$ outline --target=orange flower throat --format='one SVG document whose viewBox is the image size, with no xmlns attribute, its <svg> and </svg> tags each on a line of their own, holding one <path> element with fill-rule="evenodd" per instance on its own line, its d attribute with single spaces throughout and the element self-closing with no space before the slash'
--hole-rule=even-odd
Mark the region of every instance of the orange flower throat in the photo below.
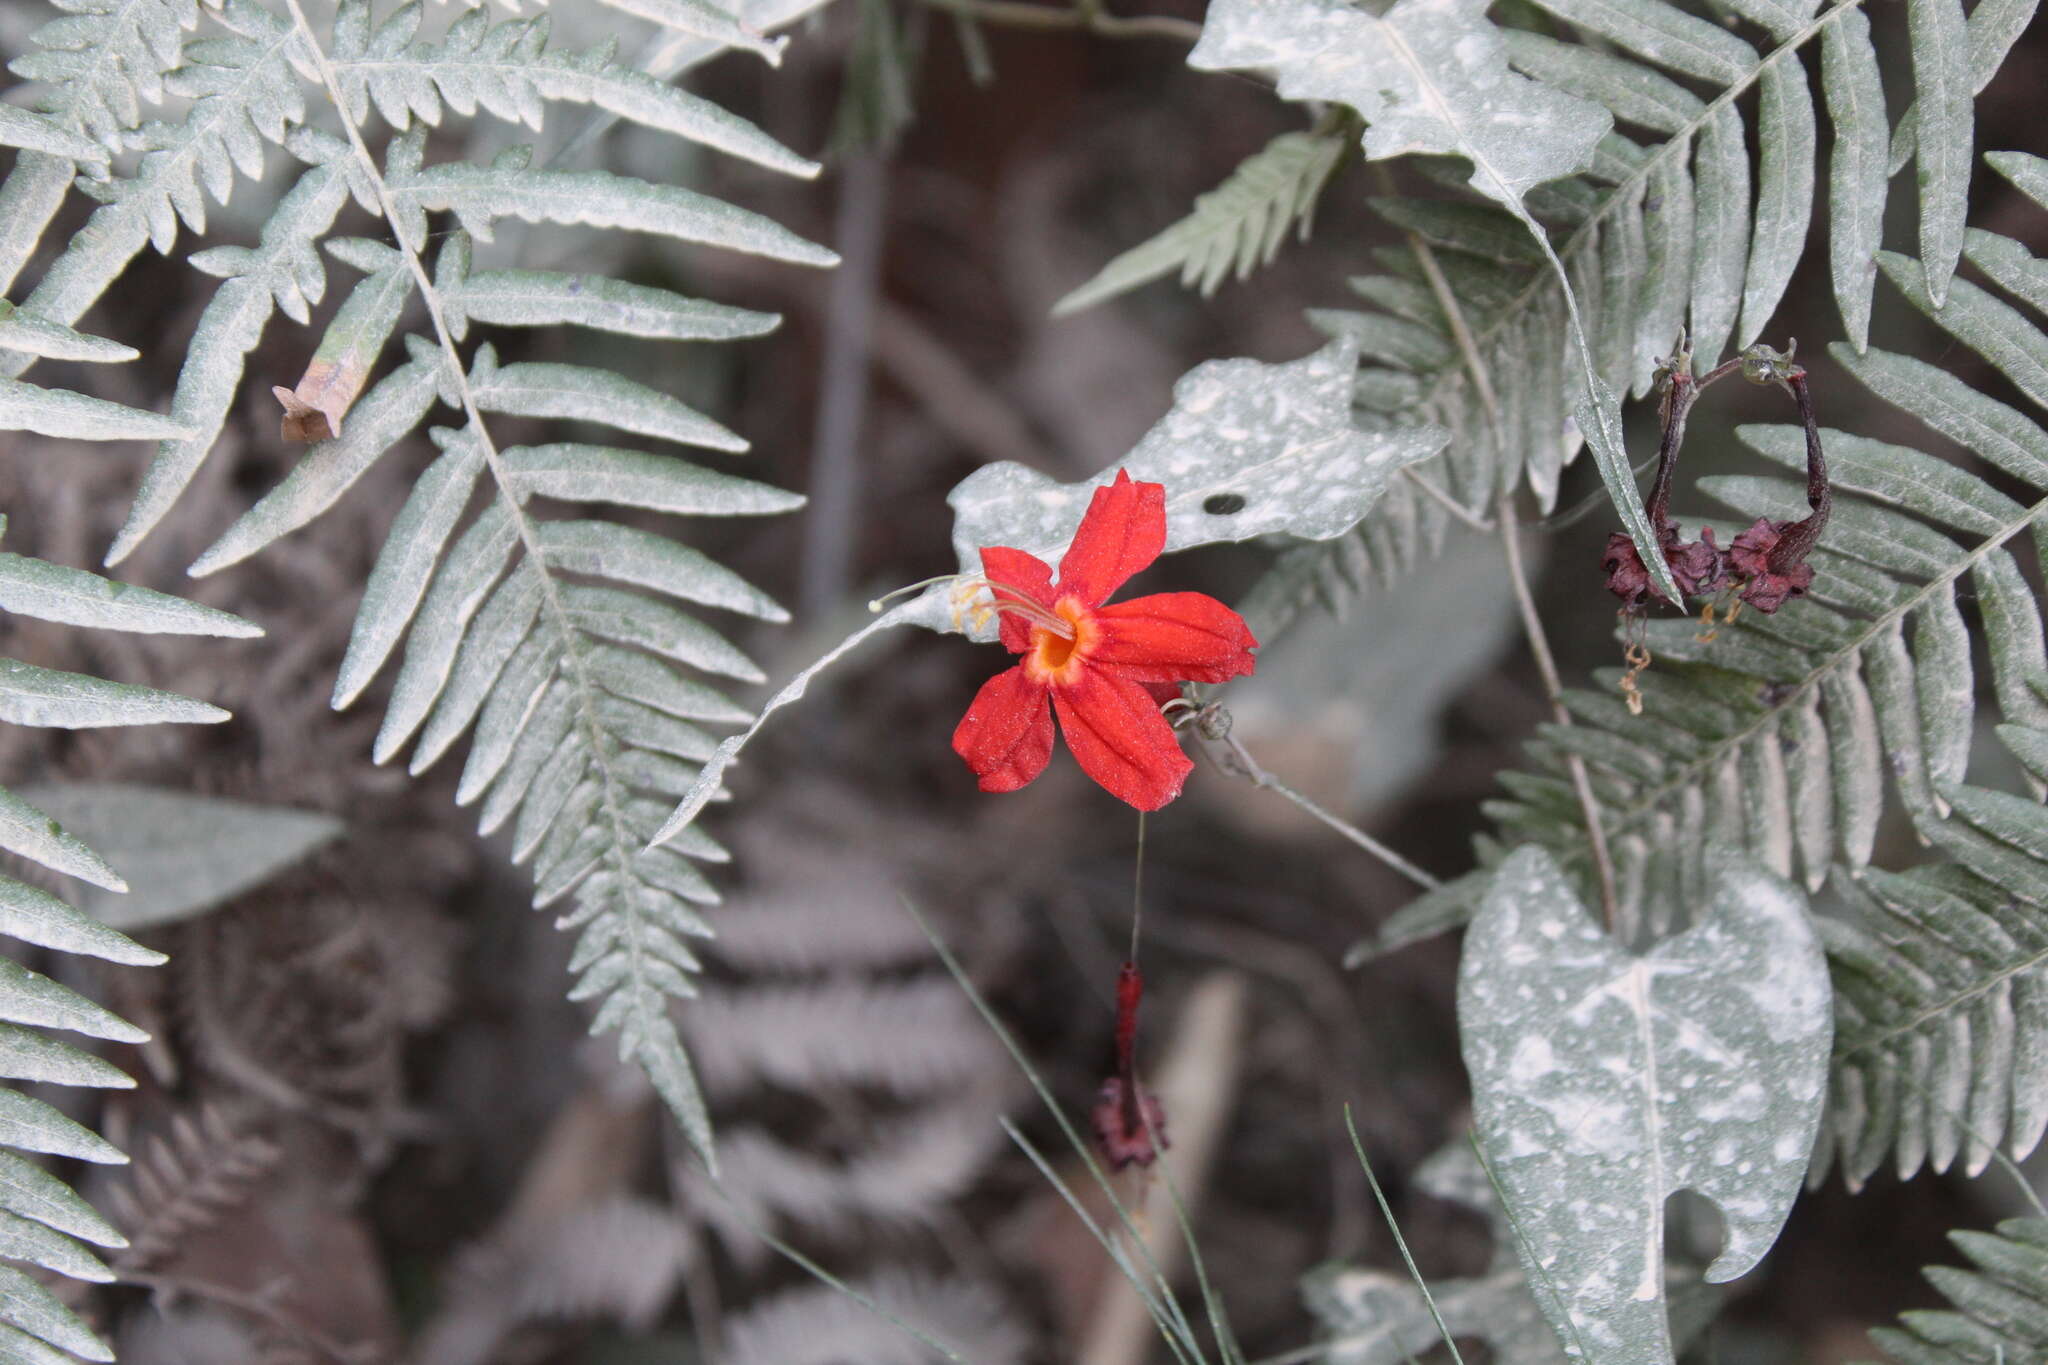
<svg viewBox="0 0 2048 1365">
<path fill-rule="evenodd" d="M 1033 619 L 1032 648 L 1021 660 L 1026 674 L 1032 681 L 1051 687 L 1078 682 L 1099 633 L 1094 613 L 1073 597 L 1060 599 L 1053 609 L 1058 625 Z"/>
</svg>

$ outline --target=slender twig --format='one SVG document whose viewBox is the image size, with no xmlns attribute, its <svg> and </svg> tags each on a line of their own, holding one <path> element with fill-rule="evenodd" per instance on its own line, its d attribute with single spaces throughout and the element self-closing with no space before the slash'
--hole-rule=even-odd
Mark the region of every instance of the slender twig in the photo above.
<svg viewBox="0 0 2048 1365">
<path fill-rule="evenodd" d="M 279 1305 L 274 1294 L 165 1274 L 123 1270 L 119 1274 L 120 1282 L 136 1285 L 168 1297 L 182 1294 L 235 1308 L 263 1320 L 342 1365 L 361 1365 L 381 1354 L 374 1343 L 343 1344 L 322 1332 L 294 1313 Z"/>
<path fill-rule="evenodd" d="M 860 446 L 870 386 L 872 333 L 878 295 L 886 202 L 887 162 L 871 151 L 851 157 L 843 165 L 835 236 L 842 263 L 833 276 L 825 317 L 825 348 L 810 470 L 810 500 L 806 524 L 799 599 L 804 619 L 819 619 L 843 598 L 852 569 L 853 531 L 861 491 Z"/>
<path fill-rule="evenodd" d="M 1412 466 L 1404 466 L 1400 472 L 1443 506 L 1468 527 L 1484 534 L 1491 534 L 1495 529 L 1494 523 L 1470 511 Z"/>
<path fill-rule="evenodd" d="M 1562 701 L 1563 685 L 1522 565 L 1519 526 L 1511 493 L 1502 493 L 1494 520 L 1503 548 L 1509 577 L 1528 641 L 1556 723 L 1569 727 L 1573 721 Z M 1487 417 L 1497 435 L 1505 432 L 1490 374 L 1456 298 L 1428 243 L 1411 231 L 1407 241 L 1443 313 Z M 1565 759 L 1584 820 L 1601 896 L 1604 924 L 1610 934 L 1616 931 L 1619 907 L 1613 868 L 1603 831 L 1598 803 L 1584 761 L 1574 752 Z"/>
<path fill-rule="evenodd" d="M 1519 531 L 1511 496 L 1503 495 L 1497 514 L 1509 577 L 1532 656 L 1538 669 L 1556 723 L 1567 727 L 1573 723 L 1569 710 L 1564 706 L 1562 681 L 1527 580 L 1520 549 Z M 1611 935 L 1617 932 L 1619 908 L 1614 869 L 1605 836 L 1599 806 L 1584 761 L 1575 753 L 1567 755 L 1567 767 L 1580 805 L 1601 896 L 1604 926 Z"/>
<path fill-rule="evenodd" d="M 1434 255 L 1433 248 L 1418 234 L 1409 231 L 1406 243 L 1421 269 L 1445 318 L 1490 424 L 1499 436 L 1505 429 L 1497 398 L 1490 379 L 1490 371 L 1484 362 L 1455 294 Z"/>
<path fill-rule="evenodd" d="M 1098 0 L 1068 8 L 1037 5 L 1016 0 L 922 0 L 930 6 L 998 27 L 1043 30 L 1083 30 L 1105 38 L 1160 38 L 1194 44 L 1203 32 L 1199 23 L 1168 16 L 1121 17 L 1105 12 Z"/>
<path fill-rule="evenodd" d="M 1440 880 L 1274 776 L 1260 765 L 1237 739 L 1225 732 L 1219 739 L 1230 760 L 1221 764 L 1225 770 L 1247 779 L 1256 787 L 1275 792 L 1317 819 L 1350 842 L 1359 847 L 1426 890 L 1434 890 L 1442 884 Z"/>
</svg>

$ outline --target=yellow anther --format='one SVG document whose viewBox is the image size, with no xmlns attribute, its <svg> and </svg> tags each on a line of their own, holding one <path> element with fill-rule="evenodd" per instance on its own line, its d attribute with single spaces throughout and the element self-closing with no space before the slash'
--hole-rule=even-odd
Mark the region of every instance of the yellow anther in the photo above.
<svg viewBox="0 0 2048 1365">
<path fill-rule="evenodd" d="M 1718 636 L 1716 611 L 1713 603 L 1709 602 L 1703 606 L 1700 619 L 1701 631 L 1693 637 L 1697 643 L 1710 643 Z"/>
<path fill-rule="evenodd" d="M 1624 661 L 1629 665 L 1629 669 L 1620 680 L 1619 687 L 1631 715 L 1641 715 L 1644 707 L 1644 699 L 1637 685 L 1637 677 L 1654 662 L 1652 656 L 1643 641 L 1637 640 L 1629 643 L 1624 653 Z"/>
</svg>

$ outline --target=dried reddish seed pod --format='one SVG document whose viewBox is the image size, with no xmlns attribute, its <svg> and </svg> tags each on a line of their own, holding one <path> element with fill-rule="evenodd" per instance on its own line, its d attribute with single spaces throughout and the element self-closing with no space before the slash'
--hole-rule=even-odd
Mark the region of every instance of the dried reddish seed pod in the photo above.
<svg viewBox="0 0 2048 1365">
<path fill-rule="evenodd" d="M 1134 1164 L 1149 1167 L 1168 1146 L 1164 1112 L 1157 1097 L 1140 1085 L 1135 1076 L 1135 1041 L 1138 1009 L 1143 993 L 1143 979 L 1135 963 L 1127 960 L 1120 967 L 1117 990 L 1116 1039 L 1117 1071 L 1102 1083 L 1092 1115 L 1097 1142 L 1114 1171 Z"/>
<path fill-rule="evenodd" d="M 1793 394 L 1804 424 L 1807 448 L 1809 516 L 1798 521 L 1761 518 L 1734 539 L 1728 553 L 1729 566 L 1736 576 L 1746 580 L 1739 593 L 1742 601 L 1767 614 L 1775 612 L 1784 602 L 1807 592 L 1815 573 L 1806 560 L 1821 536 L 1831 512 L 1831 489 L 1803 368 L 1790 364 L 1790 357 L 1768 354 L 1764 382 L 1778 382 Z"/>
<path fill-rule="evenodd" d="M 1804 523 L 1773 521 L 1761 518 L 1734 539 L 1728 551 L 1728 564 L 1738 578 L 1747 580 L 1739 595 L 1742 601 L 1767 614 L 1774 613 L 1785 601 L 1805 594 L 1815 575 L 1811 566 L 1803 561 L 1804 550 L 1786 549 L 1791 533 Z"/>
<path fill-rule="evenodd" d="M 1654 595 L 1649 574 L 1631 538 L 1625 532 L 1615 532 L 1610 535 L 1602 560 L 1602 567 L 1607 575 L 1607 588 L 1628 608 L 1640 607 L 1647 596 Z"/>
<path fill-rule="evenodd" d="M 1691 359 L 1682 336 L 1676 353 L 1658 369 L 1663 427 L 1657 476 L 1644 510 L 1658 530 L 1660 550 L 1680 591 L 1687 596 L 1709 596 L 1733 581 L 1743 602 L 1769 614 L 1791 598 L 1805 594 L 1814 577 L 1806 560 L 1824 529 L 1831 507 L 1831 492 L 1804 370 L 1791 357 L 1758 344 L 1697 380 L 1690 374 Z M 1799 408 L 1807 442 L 1809 516 L 1800 521 L 1760 519 L 1723 551 L 1710 529 L 1702 528 L 1700 541 L 1685 542 L 1669 511 L 1673 477 L 1689 408 L 1706 386 L 1739 369 L 1753 383 L 1779 385 L 1792 395 Z M 1602 559 L 1608 589 L 1621 599 L 1625 610 L 1640 611 L 1648 599 L 1662 600 L 1636 547 L 1626 534 L 1611 534 Z"/>
<path fill-rule="evenodd" d="M 1679 589 L 1687 596 L 1706 596 L 1717 590 L 1726 579 L 1725 553 L 1716 545 L 1712 529 L 1703 527 L 1700 541 L 1683 542 L 1678 524 L 1666 519 L 1660 529 L 1661 549 Z M 1607 575 L 1607 588 L 1628 608 L 1640 608 L 1647 599 L 1666 600 L 1653 587 L 1647 570 L 1631 539 L 1623 532 L 1611 533 L 1601 564 Z"/>
<path fill-rule="evenodd" d="M 1093 1111 L 1094 1132 L 1103 1155 L 1113 1170 L 1120 1171 L 1133 1164 L 1149 1167 L 1170 1144 L 1167 1137 L 1164 1111 L 1154 1093 L 1120 1075 L 1113 1075 L 1103 1081 Z"/>
</svg>

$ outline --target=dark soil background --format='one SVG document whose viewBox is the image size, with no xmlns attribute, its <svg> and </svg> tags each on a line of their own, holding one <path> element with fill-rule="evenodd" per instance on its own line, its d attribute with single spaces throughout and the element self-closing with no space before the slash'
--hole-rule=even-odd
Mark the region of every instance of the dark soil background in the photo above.
<svg viewBox="0 0 2048 1365">
<path fill-rule="evenodd" d="M 253 561 L 192 586 L 182 567 L 289 467 L 268 386 L 293 383 L 312 342 L 280 321 L 250 363 L 248 398 L 198 485 L 120 576 L 244 613 L 269 632 L 255 642 L 136 640 L 4 622 L 9 655 L 203 696 L 236 714 L 213 729 L 0 734 L 0 778 L 130 780 L 328 810 L 349 821 L 344 842 L 236 904 L 152 935 L 170 969 L 93 972 L 85 988 L 157 1036 L 116 1058 L 143 1084 L 79 1112 L 144 1160 L 84 1186 L 134 1238 L 121 1286 L 79 1298 L 132 1364 L 238 1360 L 911 1360 L 815 1312 L 782 1355 L 763 1343 L 761 1308 L 809 1281 L 736 1227 L 683 1155 L 675 1130 L 564 1000 L 566 940 L 527 908 L 528 885 L 453 803 L 453 763 L 417 781 L 368 763 L 378 699 L 336 716 L 325 702 L 369 562 L 430 447 L 410 439 L 324 519 Z M 812 185 L 706 163 L 710 188 L 847 253 L 851 284 L 739 258 L 646 256 L 626 275 L 787 315 L 777 336 L 735 347 L 677 348 L 662 382 L 755 443 L 734 471 L 817 495 L 801 516 L 686 529 L 691 540 L 798 610 L 795 628 L 740 637 L 777 681 L 861 622 L 870 595 L 951 568 L 946 490 L 985 461 L 1018 458 L 1067 480 L 1107 466 L 1164 412 L 1179 374 L 1221 355 L 1290 360 L 1320 344 L 1302 309 L 1349 303 L 1344 284 L 1392 234 L 1366 208 L 1373 172 L 1347 164 L 1324 197 L 1313 239 L 1207 301 L 1165 282 L 1059 322 L 1047 309 L 1113 255 L 1166 226 L 1248 154 L 1307 119 L 1254 81 L 1189 72 L 1178 41 L 985 28 L 994 81 L 972 80 L 952 18 L 911 5 L 892 16 L 922 50 L 910 78 L 915 113 L 892 150 L 850 153 Z M 764 735 L 706 826 L 736 849 L 704 1000 L 683 1010 L 737 1174 L 751 1213 L 848 1278 L 900 1273 L 986 1288 L 982 1359 L 1080 1360 L 1120 1284 L 1027 1159 L 993 1129 L 1001 1111 L 1072 1177 L 1058 1130 L 933 959 L 900 901 L 920 906 L 1078 1122 L 1110 1065 L 1111 993 L 1128 931 L 1136 821 L 1061 757 L 1024 793 L 981 797 L 946 741 L 996 652 L 925 635 L 880 642 Z M 1464 1132 L 1467 1097 L 1453 1029 L 1454 937 L 1345 971 L 1344 951 L 1413 895 L 1408 883 L 1271 796 L 1208 767 L 1145 832 L 1146 1065 L 1223 1018 L 1235 1060 L 1188 1068 L 1213 1107 L 1194 1229 L 1249 1357 L 1295 1351 L 1313 1335 L 1296 1284 L 1320 1262 L 1400 1265 L 1342 1131 L 1346 1104 L 1427 1275 L 1472 1274 L 1489 1254 L 1483 1222 L 1408 1186 L 1417 1163 Z M 1936 1298 L 1917 1267 L 1954 1258 L 1943 1235 L 2012 1210 L 1995 1169 L 1978 1182 L 1882 1179 L 1853 1199 L 1834 1182 L 1802 1200 L 1772 1257 L 1737 1286 L 1699 1358 L 1760 1364 L 1869 1357 L 1862 1329 Z M 1309 709 L 1251 739 L 1268 765 L 1441 876 L 1465 871 L 1493 779 L 1546 713 L 1521 637 L 1504 629 L 1458 677 L 1409 679 L 1435 697 L 1405 776 L 1360 801 L 1348 733 Z M 123 516 L 146 452 L 6 435 L 0 480 L 10 550 L 93 568 Z M 695 86 L 804 151 L 829 144 L 860 6 L 846 4 L 801 29 L 781 72 L 729 56 Z M 37 377 L 160 408 L 209 282 L 150 255 L 81 326 L 157 349 L 118 372 L 39 368 Z M 1568 680 L 1615 661 L 1596 515 L 1552 538 L 1538 593 Z M 1833 320 L 1820 224 L 1782 327 L 1807 342 L 1823 422 L 1886 435 L 1820 356 Z M 1979 148 L 2038 148 L 2045 47 L 2032 37 L 1979 104 Z M 1777 413 L 1762 395 L 1717 393 L 1693 418 L 1692 473 L 1737 467 L 1732 426 Z M 1267 559 L 1252 548 L 1187 555 L 1151 579 L 1239 597 Z M 1984 172 L 1974 221 L 2044 243 L 2038 215 Z M 832 327 L 865 282 L 874 291 L 865 367 Z M 835 363 L 866 398 L 857 426 L 819 406 Z M 1190 1009 L 1219 980 L 1239 984 L 1221 1016 Z M 1567 471 L 1564 506 L 1598 486 L 1584 460 Z M 802 1186 L 768 1152 L 838 1176 Z M 1881 44 L 1904 25 L 1899 7 L 1873 6 Z M 538 337 L 524 359 L 571 344 Z M 1896 307 L 1879 326 L 1913 335 Z"/>
</svg>

